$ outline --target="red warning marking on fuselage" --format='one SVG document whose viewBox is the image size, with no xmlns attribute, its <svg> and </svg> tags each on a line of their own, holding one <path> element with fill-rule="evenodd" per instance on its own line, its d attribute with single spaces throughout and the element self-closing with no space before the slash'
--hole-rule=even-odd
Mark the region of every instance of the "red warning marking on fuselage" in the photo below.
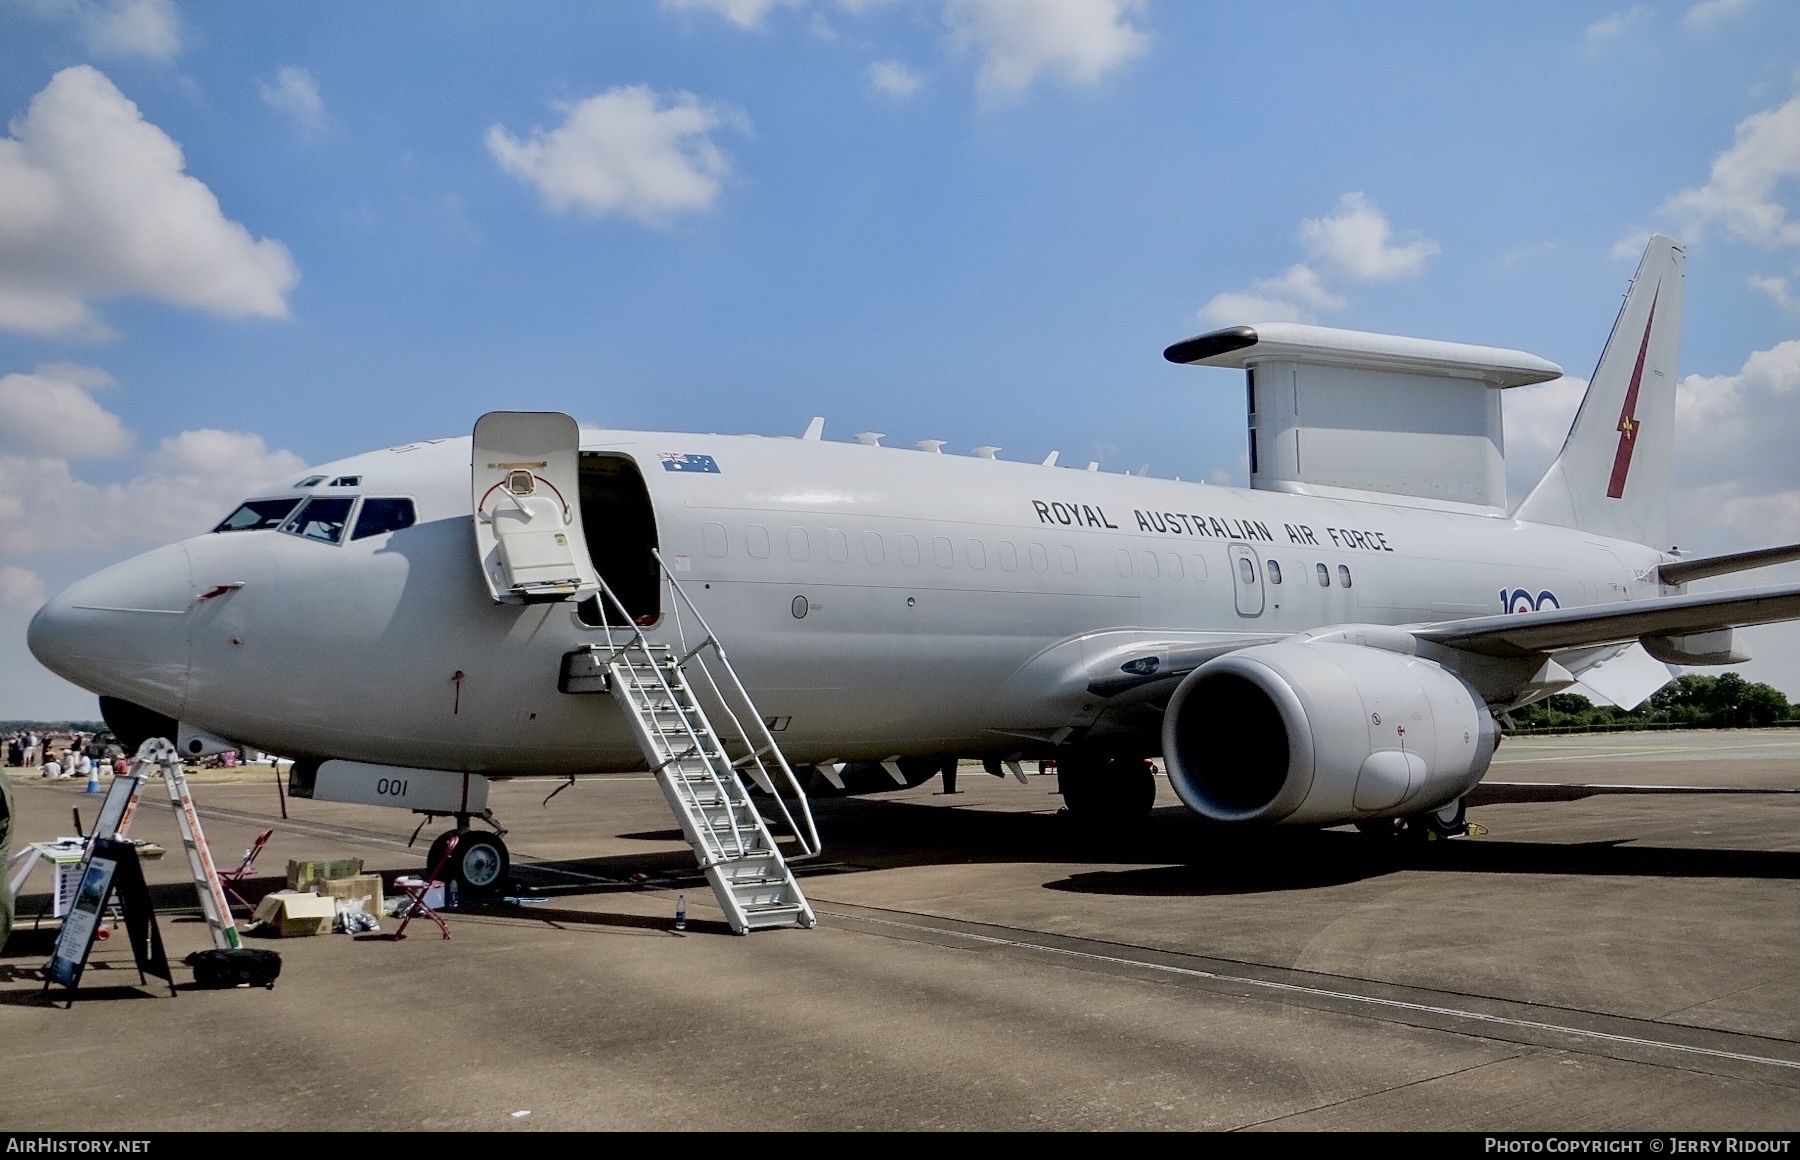
<svg viewBox="0 0 1800 1160">
<path fill-rule="evenodd" d="M 1639 393 L 1660 290 L 1659 286 L 1653 299 L 1640 347 L 1621 412 L 1617 428 L 1620 434 L 1607 492 L 1609 498 L 1622 498 L 1636 440 L 1641 425 L 1635 416 L 1635 408 Z"/>
</svg>

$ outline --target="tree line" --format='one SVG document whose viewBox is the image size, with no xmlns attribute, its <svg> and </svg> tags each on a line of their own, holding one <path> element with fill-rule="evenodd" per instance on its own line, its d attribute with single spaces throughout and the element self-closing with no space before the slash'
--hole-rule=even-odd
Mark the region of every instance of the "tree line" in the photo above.
<svg viewBox="0 0 1800 1160">
<path fill-rule="evenodd" d="M 1715 676 L 1688 674 L 1676 678 L 1634 710 L 1593 704 L 1587 697 L 1576 694 L 1557 694 L 1511 713 L 1509 730 L 1559 729 L 1598 726 L 1650 726 L 1670 728 L 1755 728 L 1793 719 L 1796 708 L 1781 691 L 1762 683 L 1748 681 L 1734 671 Z"/>
</svg>

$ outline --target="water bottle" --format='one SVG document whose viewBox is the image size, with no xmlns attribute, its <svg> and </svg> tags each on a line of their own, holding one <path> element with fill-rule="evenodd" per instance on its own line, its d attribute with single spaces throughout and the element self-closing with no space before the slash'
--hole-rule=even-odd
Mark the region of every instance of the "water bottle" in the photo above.
<svg viewBox="0 0 1800 1160">
<path fill-rule="evenodd" d="M 679 932 L 686 930 L 687 919 L 684 895 L 678 895 L 678 901 L 675 916 L 675 922 L 674 929 Z"/>
</svg>

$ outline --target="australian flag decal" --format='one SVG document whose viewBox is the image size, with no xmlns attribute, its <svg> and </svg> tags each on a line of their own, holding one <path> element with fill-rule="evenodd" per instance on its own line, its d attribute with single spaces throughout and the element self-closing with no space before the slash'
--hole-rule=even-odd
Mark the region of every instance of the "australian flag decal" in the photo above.
<svg viewBox="0 0 1800 1160">
<path fill-rule="evenodd" d="M 660 453 L 659 457 L 665 470 L 675 472 L 720 473 L 720 469 L 713 457 L 709 455 L 690 453 Z"/>
</svg>

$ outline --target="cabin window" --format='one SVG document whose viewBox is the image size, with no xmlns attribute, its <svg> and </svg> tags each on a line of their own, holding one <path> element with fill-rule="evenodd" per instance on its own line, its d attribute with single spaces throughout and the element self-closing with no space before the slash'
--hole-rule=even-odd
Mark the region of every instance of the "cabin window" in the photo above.
<svg viewBox="0 0 1800 1160">
<path fill-rule="evenodd" d="M 953 549 L 949 538 L 939 536 L 933 539 L 934 554 L 937 565 L 941 568 L 950 568 L 953 564 Z"/>
<path fill-rule="evenodd" d="M 791 559 L 797 562 L 804 562 L 810 559 L 810 547 L 808 535 L 805 529 L 795 526 L 790 526 L 787 530 L 787 541 L 788 551 Z"/>
<path fill-rule="evenodd" d="M 827 529 L 825 537 L 828 559 L 833 562 L 838 563 L 847 562 L 848 554 L 848 542 L 845 533 L 838 529 Z"/>
<path fill-rule="evenodd" d="M 703 548 L 708 556 L 718 558 L 728 555 L 728 534 L 723 524 L 712 522 L 702 525 Z"/>
<path fill-rule="evenodd" d="M 1253 564 L 1249 558 L 1240 556 L 1237 560 L 1238 571 L 1242 583 L 1253 586 L 1256 582 L 1256 572 Z"/>
<path fill-rule="evenodd" d="M 1018 567 L 1018 558 L 1016 546 L 1012 542 L 1003 540 L 998 543 L 998 554 L 1001 567 L 1007 571 L 1015 571 Z"/>
<path fill-rule="evenodd" d="M 1330 573 L 1327 565 L 1319 562 L 1316 566 L 1316 570 L 1318 581 L 1321 587 L 1329 587 L 1331 582 L 1330 579 Z"/>
<path fill-rule="evenodd" d="M 1131 577 L 1133 569 L 1131 552 L 1122 548 L 1115 551 L 1116 565 L 1120 577 Z"/>
<path fill-rule="evenodd" d="M 1145 551 L 1143 555 L 1143 573 L 1148 578 L 1157 578 L 1160 573 L 1159 561 L 1155 552 Z"/>
<path fill-rule="evenodd" d="M 919 561 L 919 547 L 918 540 L 913 535 L 904 533 L 899 537 L 900 543 L 900 555 L 902 564 L 909 567 L 917 565 Z"/>
<path fill-rule="evenodd" d="M 1337 569 L 1340 586 L 1347 589 L 1352 587 L 1352 581 L 1351 572 L 1347 565 L 1339 564 Z"/>
<path fill-rule="evenodd" d="M 359 512 L 352 539 L 357 540 L 410 527 L 417 521 L 413 500 L 405 498 L 365 498 Z"/>
<path fill-rule="evenodd" d="M 1266 561 L 1266 569 L 1268 577 L 1271 583 L 1278 585 L 1282 583 L 1282 571 L 1280 565 L 1276 560 L 1271 559 Z"/>
<path fill-rule="evenodd" d="M 246 501 L 212 531 L 225 532 L 248 530 L 260 530 L 279 527 L 301 501 L 298 497 Z"/>
<path fill-rule="evenodd" d="M 885 561 L 885 546 L 882 536 L 874 531 L 865 531 L 863 538 L 864 552 L 867 562 L 873 565 L 882 565 Z"/>
<path fill-rule="evenodd" d="M 1075 551 L 1071 545 L 1061 545 L 1058 550 L 1059 560 L 1063 572 L 1070 574 L 1076 573 L 1078 565 Z"/>
<path fill-rule="evenodd" d="M 986 568 L 986 551 L 985 546 L 981 540 L 972 538 L 967 543 L 968 562 L 971 569 L 982 570 Z"/>
<path fill-rule="evenodd" d="M 1175 579 L 1183 579 L 1184 571 L 1181 555 L 1174 553 L 1169 553 L 1167 559 L 1170 576 Z"/>
<path fill-rule="evenodd" d="M 767 528 L 760 524 L 750 524 L 746 529 L 746 545 L 748 554 L 754 559 L 766 559 L 770 553 L 770 541 Z"/>
<path fill-rule="evenodd" d="M 304 507 L 279 528 L 283 532 L 328 543 L 336 544 L 342 540 L 355 501 L 355 497 L 320 497 L 308 500 Z"/>
<path fill-rule="evenodd" d="M 1030 545 L 1030 557 L 1033 570 L 1040 573 L 1048 572 L 1048 558 L 1044 544 L 1034 543 Z"/>
<path fill-rule="evenodd" d="M 1208 573 L 1204 557 L 1196 555 L 1190 558 L 1193 576 L 1196 580 L 1203 581 L 1207 579 Z"/>
</svg>

